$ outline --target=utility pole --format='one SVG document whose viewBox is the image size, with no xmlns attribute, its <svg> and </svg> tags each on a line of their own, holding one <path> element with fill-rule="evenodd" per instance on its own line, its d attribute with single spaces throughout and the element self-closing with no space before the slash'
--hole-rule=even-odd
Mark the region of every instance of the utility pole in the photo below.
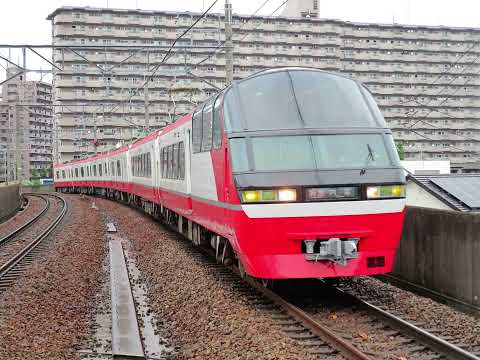
<svg viewBox="0 0 480 360">
<path fill-rule="evenodd" d="M 148 72 L 150 69 L 150 55 L 147 49 L 147 67 L 145 73 L 145 78 L 144 97 L 144 101 L 145 121 L 145 127 L 144 131 L 147 135 L 150 131 L 149 122 L 149 81 Z"/>
<path fill-rule="evenodd" d="M 231 84 L 233 80 L 233 52 L 232 29 L 232 5 L 230 0 L 225 0 L 225 35 L 226 57 L 226 84 L 227 86 Z"/>
<path fill-rule="evenodd" d="M 93 145 L 94 143 L 94 149 L 96 155 L 97 153 L 98 144 L 97 135 L 97 117 L 96 110 L 94 110 L 93 115 L 93 130 L 94 140 Z"/>
</svg>

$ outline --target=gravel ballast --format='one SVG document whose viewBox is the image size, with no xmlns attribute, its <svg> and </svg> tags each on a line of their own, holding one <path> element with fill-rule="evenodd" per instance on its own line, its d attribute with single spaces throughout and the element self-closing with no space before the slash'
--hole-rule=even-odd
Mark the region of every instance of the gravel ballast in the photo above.
<svg viewBox="0 0 480 360">
<path fill-rule="evenodd" d="M 353 279 L 349 284 L 355 293 L 364 296 L 368 299 L 377 299 L 377 305 L 382 305 L 389 311 L 394 313 L 406 320 L 420 323 L 422 328 L 437 330 L 436 334 L 448 338 L 450 342 L 465 344 L 467 350 L 476 352 L 480 351 L 480 320 L 457 310 L 451 307 L 437 302 L 431 299 L 413 293 L 383 282 L 377 279 L 369 277 Z"/>
<path fill-rule="evenodd" d="M 31 219 L 37 215 L 45 206 L 45 201 L 39 197 L 33 196 L 29 196 L 28 199 L 29 199 L 28 204 L 23 210 L 19 212 L 14 216 L 6 221 L 0 224 L 0 238 L 5 236 L 17 229 Z"/>
<path fill-rule="evenodd" d="M 45 253 L 37 257 L 32 265 L 17 283 L 0 294 L 0 337 L 1 341 L 0 352 L 0 359 L 74 359 L 76 351 L 91 333 L 95 305 L 94 296 L 99 287 L 105 248 L 104 244 L 105 226 L 99 213 L 91 209 L 90 203 L 79 197 L 64 195 L 69 204 L 69 212 L 60 229 L 55 231 Z"/>
<path fill-rule="evenodd" d="M 185 240 L 179 235 L 173 233 L 137 211 L 110 201 L 97 199 L 96 203 L 100 210 L 106 211 L 109 216 L 116 221 L 116 225 L 120 235 L 129 239 L 139 268 L 144 276 L 152 306 L 158 317 L 162 319 L 164 331 L 170 334 L 177 351 L 173 357 L 181 359 L 312 359 L 300 345 L 281 332 L 266 312 L 258 309 L 237 294 L 224 283 L 217 280 L 212 272 L 186 251 Z"/>
</svg>

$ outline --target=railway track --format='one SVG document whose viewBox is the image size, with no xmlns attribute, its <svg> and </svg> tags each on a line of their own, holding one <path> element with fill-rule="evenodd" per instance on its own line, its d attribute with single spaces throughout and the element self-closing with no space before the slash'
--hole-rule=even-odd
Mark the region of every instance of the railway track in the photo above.
<svg viewBox="0 0 480 360">
<path fill-rule="evenodd" d="M 417 284 L 415 284 L 390 274 L 386 274 L 382 275 L 378 275 L 373 277 L 386 283 L 392 284 L 396 287 L 403 289 L 422 296 L 431 298 L 435 301 L 448 305 L 457 309 L 458 310 L 475 317 L 480 318 L 480 306 L 476 306 L 444 294 L 440 293 Z"/>
<path fill-rule="evenodd" d="M 38 195 L 33 194 L 29 195 L 25 195 L 29 200 L 27 207 L 21 212 L 23 213 L 18 213 L 13 217 L 3 224 L 1 226 L 7 226 L 20 216 L 24 213 L 31 207 L 31 203 L 33 200 L 35 198 L 43 202 L 43 207 L 41 207 L 39 211 L 32 217 L 18 227 L 6 233 L 7 234 L 0 238 L 0 246 L 4 245 L 14 237 L 19 235 L 22 231 L 26 229 L 34 223 L 47 211 L 49 207 L 49 203 L 47 199 Z"/>
<path fill-rule="evenodd" d="M 319 289 L 328 289 L 338 302 L 345 302 L 358 313 L 355 320 L 365 324 L 370 324 L 378 337 L 384 336 L 396 349 L 395 353 L 380 353 L 374 339 L 370 346 L 364 346 L 347 334 L 335 327 L 336 319 L 323 317 L 316 316 L 302 306 L 298 306 L 291 302 L 280 292 L 273 292 L 252 278 L 241 279 L 239 272 L 236 268 L 228 268 L 215 262 L 208 250 L 199 253 L 192 245 L 191 253 L 194 257 L 206 265 L 219 280 L 228 282 L 234 291 L 261 310 L 270 312 L 273 319 L 279 326 L 283 332 L 303 346 L 313 355 L 323 359 L 351 359 L 355 360 L 378 359 L 397 359 L 401 360 L 416 359 L 480 360 L 479 353 L 466 351 L 465 346 L 451 343 L 447 339 L 436 334 L 435 329 L 424 330 L 417 324 L 405 320 L 394 314 L 348 292 L 347 288 L 334 287 L 321 283 L 317 280 L 308 281 L 307 287 L 316 286 L 315 295 L 322 298 L 325 293 Z M 351 327 L 353 322 L 348 322 Z"/>
<path fill-rule="evenodd" d="M 46 204 L 42 211 L 33 218 L 0 240 L 0 255 L 5 258 L 7 256 L 9 257 L 0 264 L 0 292 L 7 287 L 12 285 L 15 281 L 27 268 L 32 262 L 35 256 L 44 249 L 45 243 L 44 241 L 48 236 L 57 226 L 64 217 L 67 211 L 67 203 L 61 196 L 50 194 L 28 194 L 28 196 L 36 196 L 44 199 Z M 34 224 L 39 226 L 33 228 Z"/>
<path fill-rule="evenodd" d="M 297 280 L 292 292 L 271 291 L 255 280 L 247 277 L 243 280 L 237 268 L 225 266 L 216 262 L 214 253 L 208 249 L 197 246 L 183 240 L 185 251 L 209 269 L 218 281 L 222 281 L 241 297 L 260 311 L 269 312 L 272 318 L 282 331 L 302 346 L 312 355 L 324 359 L 343 359 L 364 360 L 368 359 L 427 360 L 435 359 L 470 360 L 480 360 L 480 352 L 467 350 L 468 345 L 459 343 L 455 338 L 438 335 L 439 329 L 422 328 L 420 324 L 405 320 L 388 309 L 378 306 L 362 297 L 350 292 L 349 288 L 328 285 L 318 280 L 308 280 L 306 285 Z M 361 344 L 362 339 L 366 334 L 358 333 L 359 340 L 347 333 L 354 328 L 354 323 L 360 323 L 368 328 L 371 335 L 370 344 Z M 345 317 L 347 321 L 343 329 L 336 325 L 340 322 L 337 316 L 328 316 L 339 302 L 352 313 Z M 323 303 L 328 292 L 333 298 L 333 304 Z M 310 297 L 310 306 L 301 303 L 304 297 Z M 326 308 L 325 312 L 315 313 L 315 308 Z M 389 342 L 390 350 L 383 346 Z M 175 232 L 175 236 L 183 237 Z"/>
</svg>

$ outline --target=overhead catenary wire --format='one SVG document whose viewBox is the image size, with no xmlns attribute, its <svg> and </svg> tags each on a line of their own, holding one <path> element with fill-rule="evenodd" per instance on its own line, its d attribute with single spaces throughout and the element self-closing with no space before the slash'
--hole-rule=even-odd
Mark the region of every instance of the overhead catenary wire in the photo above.
<svg viewBox="0 0 480 360">
<path fill-rule="evenodd" d="M 197 19 L 185 30 L 178 36 L 170 46 L 163 58 L 153 69 L 151 74 L 147 76 L 145 80 L 142 85 L 134 89 L 132 94 L 125 100 L 121 103 L 126 103 L 130 101 L 133 97 L 137 95 L 140 90 L 141 89 L 145 88 L 149 81 L 151 81 L 161 66 L 173 55 L 172 50 L 177 42 L 182 38 L 198 24 L 202 20 L 218 1 L 219 0 L 214 0 L 210 6 L 203 12 L 201 16 Z M 107 112 L 107 114 L 111 114 L 115 112 L 121 105 L 119 104 Z M 135 124 L 127 119 L 124 119 L 128 122 L 137 127 L 140 127 L 136 124 Z"/>
<path fill-rule="evenodd" d="M 223 49 L 224 45 L 225 45 L 225 41 L 222 42 L 222 43 L 218 45 L 216 49 L 214 49 L 213 53 L 208 55 L 208 56 L 203 59 L 195 64 L 195 68 L 196 67 L 202 64 L 210 59 Z M 271 0 L 267 0 L 262 3 L 262 4 L 247 20 L 237 31 L 242 29 L 260 10 Z M 271 13 L 267 16 L 274 16 L 278 10 L 279 10 L 290 0 L 284 0 L 280 6 L 279 6 Z M 255 31 L 259 26 L 258 26 L 252 30 Z M 246 37 L 240 40 L 241 41 Z"/>
</svg>

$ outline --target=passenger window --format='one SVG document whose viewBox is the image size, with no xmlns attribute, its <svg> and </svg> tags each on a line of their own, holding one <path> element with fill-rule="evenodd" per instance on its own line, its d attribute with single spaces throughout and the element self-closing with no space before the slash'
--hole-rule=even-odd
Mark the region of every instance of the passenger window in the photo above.
<svg viewBox="0 0 480 360">
<path fill-rule="evenodd" d="M 168 146 L 168 165 L 167 174 L 167 178 L 171 179 L 172 178 L 173 162 L 173 148 L 172 146 Z"/>
<path fill-rule="evenodd" d="M 201 151 L 202 137 L 202 109 L 201 109 L 194 113 L 192 123 L 192 141 L 193 153 L 197 153 Z"/>
<path fill-rule="evenodd" d="M 183 141 L 179 143 L 179 179 L 182 179 L 182 181 L 185 177 L 185 152 L 184 143 Z"/>
<path fill-rule="evenodd" d="M 203 119 L 202 140 L 202 144 L 201 151 L 210 151 L 212 146 L 212 119 L 213 115 L 212 113 L 213 107 L 213 103 L 211 100 L 210 102 L 206 104 L 203 110 Z"/>
<path fill-rule="evenodd" d="M 95 177 L 97 174 L 97 166 L 95 165 L 93 165 L 93 173 Z"/>
<path fill-rule="evenodd" d="M 56 171 L 56 179 L 59 179 L 59 171 Z"/>
<path fill-rule="evenodd" d="M 120 160 L 117 160 L 117 175 L 120 176 L 121 176 L 121 171 Z"/>
<path fill-rule="evenodd" d="M 78 168 L 75 168 L 75 178 L 78 178 Z"/>
<path fill-rule="evenodd" d="M 173 163 L 172 167 L 173 169 L 172 174 L 172 178 L 175 179 L 177 178 L 178 170 L 178 146 L 177 144 L 173 144 L 173 151 L 172 149 L 173 155 Z"/>
<path fill-rule="evenodd" d="M 165 152 L 165 148 L 164 146 L 161 150 L 160 167 L 161 177 L 163 178 L 165 177 L 166 165 Z"/>
<path fill-rule="evenodd" d="M 81 167 L 80 170 L 81 176 L 83 179 L 84 175 L 84 167 Z"/>
<path fill-rule="evenodd" d="M 222 96 L 219 96 L 215 101 L 213 113 L 213 149 L 217 149 L 221 147 L 222 140 L 221 123 L 221 118 L 220 116 L 221 114 Z"/>
<path fill-rule="evenodd" d="M 102 164 L 99 164 L 99 176 L 102 176 L 102 172 L 103 168 L 102 170 Z"/>
</svg>

